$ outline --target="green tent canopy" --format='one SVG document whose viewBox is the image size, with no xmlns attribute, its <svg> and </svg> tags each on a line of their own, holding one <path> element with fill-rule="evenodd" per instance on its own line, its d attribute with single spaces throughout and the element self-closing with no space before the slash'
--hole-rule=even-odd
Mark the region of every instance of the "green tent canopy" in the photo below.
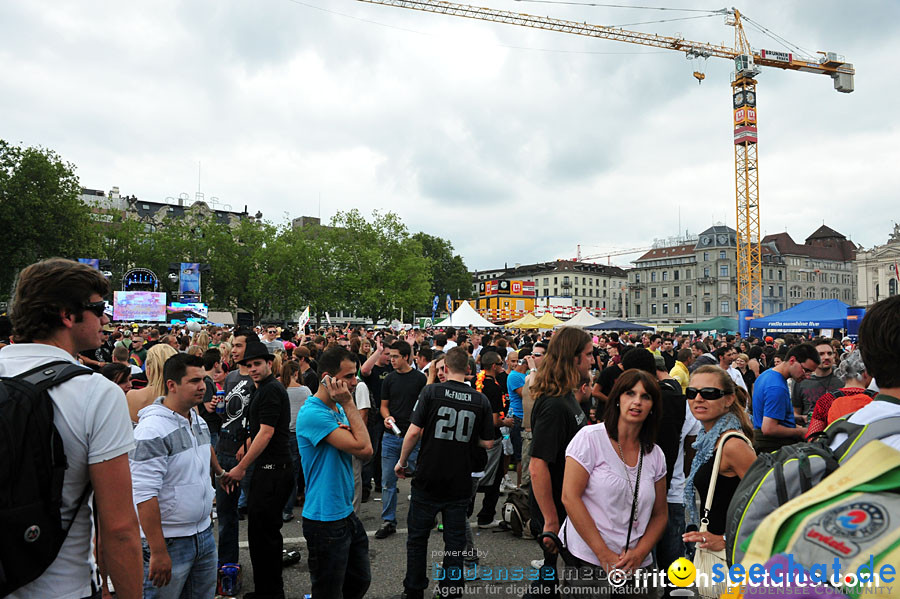
<svg viewBox="0 0 900 599">
<path fill-rule="evenodd" d="M 702 322 L 685 324 L 676 328 L 674 332 L 705 331 L 728 332 L 738 332 L 738 320 L 721 316 Z"/>
</svg>

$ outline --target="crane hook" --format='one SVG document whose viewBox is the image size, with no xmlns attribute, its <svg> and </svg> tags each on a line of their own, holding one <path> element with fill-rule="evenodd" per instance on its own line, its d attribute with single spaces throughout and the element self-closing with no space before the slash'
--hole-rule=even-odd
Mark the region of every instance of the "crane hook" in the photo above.
<svg viewBox="0 0 900 599">
<path fill-rule="evenodd" d="M 695 71 L 694 70 L 693 75 L 698 81 L 698 85 L 702 83 L 702 82 L 705 78 L 705 74 L 699 71 Z"/>
</svg>

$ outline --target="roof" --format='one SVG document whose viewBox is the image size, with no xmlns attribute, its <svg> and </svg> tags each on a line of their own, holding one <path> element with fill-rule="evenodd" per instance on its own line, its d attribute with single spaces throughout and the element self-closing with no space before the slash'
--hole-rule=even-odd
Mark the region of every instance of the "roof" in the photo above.
<svg viewBox="0 0 900 599">
<path fill-rule="evenodd" d="M 812 240 L 821 239 L 836 239 L 843 240 L 847 238 L 838 232 L 823 224 L 816 231 L 806 238 L 806 242 L 808 243 Z"/>
<path fill-rule="evenodd" d="M 625 278 L 627 273 L 621 268 L 616 266 L 569 260 L 558 260 L 554 261 L 508 267 L 503 269 L 486 269 L 480 272 L 504 272 L 499 278 L 508 278 L 525 277 L 540 273 L 565 271 L 574 272 L 583 272 Z"/>
<path fill-rule="evenodd" d="M 696 247 L 695 243 L 689 243 L 676 246 L 654 248 L 649 251 L 633 262 L 639 262 L 649 260 L 661 259 L 689 255 L 693 255 Z"/>
<path fill-rule="evenodd" d="M 853 242 L 846 239 L 843 235 L 823 226 L 827 230 L 836 234 L 832 235 L 814 237 L 822 228 L 808 238 L 806 243 L 802 245 L 796 243 L 787 232 L 776 233 L 763 238 L 762 243 L 773 243 L 779 252 L 784 255 L 798 255 L 816 259 L 839 261 L 851 261 L 855 259 L 857 248 Z"/>
</svg>

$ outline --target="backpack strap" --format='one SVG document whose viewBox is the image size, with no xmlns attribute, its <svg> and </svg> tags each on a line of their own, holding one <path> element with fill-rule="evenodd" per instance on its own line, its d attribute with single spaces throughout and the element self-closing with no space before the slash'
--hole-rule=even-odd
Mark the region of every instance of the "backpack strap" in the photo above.
<svg viewBox="0 0 900 599">
<path fill-rule="evenodd" d="M 36 387 L 39 393 L 45 391 L 55 386 L 63 383 L 75 377 L 94 373 L 91 369 L 69 361 L 59 360 L 42 365 L 18 375 L 13 378 L 23 381 Z"/>
<path fill-rule="evenodd" d="M 847 423 L 848 425 L 859 428 L 856 435 L 850 435 L 847 440 L 838 447 L 834 452 L 838 457 L 841 462 L 849 458 L 853 455 L 869 442 L 875 440 L 879 440 L 892 435 L 900 434 L 900 416 L 896 416 L 886 418 L 864 425 Z"/>
</svg>

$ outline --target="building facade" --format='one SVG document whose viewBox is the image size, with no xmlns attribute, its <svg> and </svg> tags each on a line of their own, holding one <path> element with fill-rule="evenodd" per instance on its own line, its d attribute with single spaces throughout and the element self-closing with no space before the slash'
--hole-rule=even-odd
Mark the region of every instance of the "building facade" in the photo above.
<svg viewBox="0 0 900 599">
<path fill-rule="evenodd" d="M 738 317 L 736 231 L 724 225 L 714 225 L 697 236 L 671 244 L 655 247 L 637 259 L 628 274 L 628 318 L 656 325 L 678 324 L 698 322 L 721 316 L 734 318 Z M 763 315 L 777 313 L 808 299 L 839 299 L 852 304 L 857 281 L 853 269 L 856 247 L 841 234 L 823 225 L 801 244 L 796 244 L 787 232 L 766 236 L 761 242 L 762 264 L 762 286 L 761 309 Z"/>
<path fill-rule="evenodd" d="M 626 273 L 620 267 L 568 260 L 521 265 L 473 273 L 473 296 L 481 299 L 485 294 L 485 283 L 491 281 L 522 282 L 526 289 L 533 286 L 534 309 L 538 312 L 549 311 L 560 317 L 569 317 L 584 308 L 599 318 L 620 318 L 624 315 L 626 295 Z M 479 304 L 476 299 L 477 310 Z"/>
<path fill-rule="evenodd" d="M 862 306 L 868 306 L 887 297 L 897 295 L 900 291 L 900 246 L 900 224 L 895 224 L 887 242 L 870 250 L 858 252 L 856 264 L 857 287 L 856 304 Z"/>
<path fill-rule="evenodd" d="M 150 232 L 162 225 L 167 218 L 186 219 L 196 222 L 208 222 L 213 219 L 222 224 L 234 227 L 243 219 L 257 220 L 262 218 L 262 213 L 258 212 L 254 215 L 250 215 L 245 204 L 243 212 L 235 212 L 230 205 L 219 203 L 217 198 L 211 197 L 208 202 L 199 192 L 192 201 L 186 193 L 177 198 L 168 198 L 164 203 L 138 199 L 134 196 L 121 196 L 118 187 L 113 187 L 108 194 L 102 190 L 82 189 L 82 201 L 93 209 L 95 221 L 112 222 L 115 212 L 122 213 L 125 217 L 143 222 L 146 231 Z"/>
</svg>

